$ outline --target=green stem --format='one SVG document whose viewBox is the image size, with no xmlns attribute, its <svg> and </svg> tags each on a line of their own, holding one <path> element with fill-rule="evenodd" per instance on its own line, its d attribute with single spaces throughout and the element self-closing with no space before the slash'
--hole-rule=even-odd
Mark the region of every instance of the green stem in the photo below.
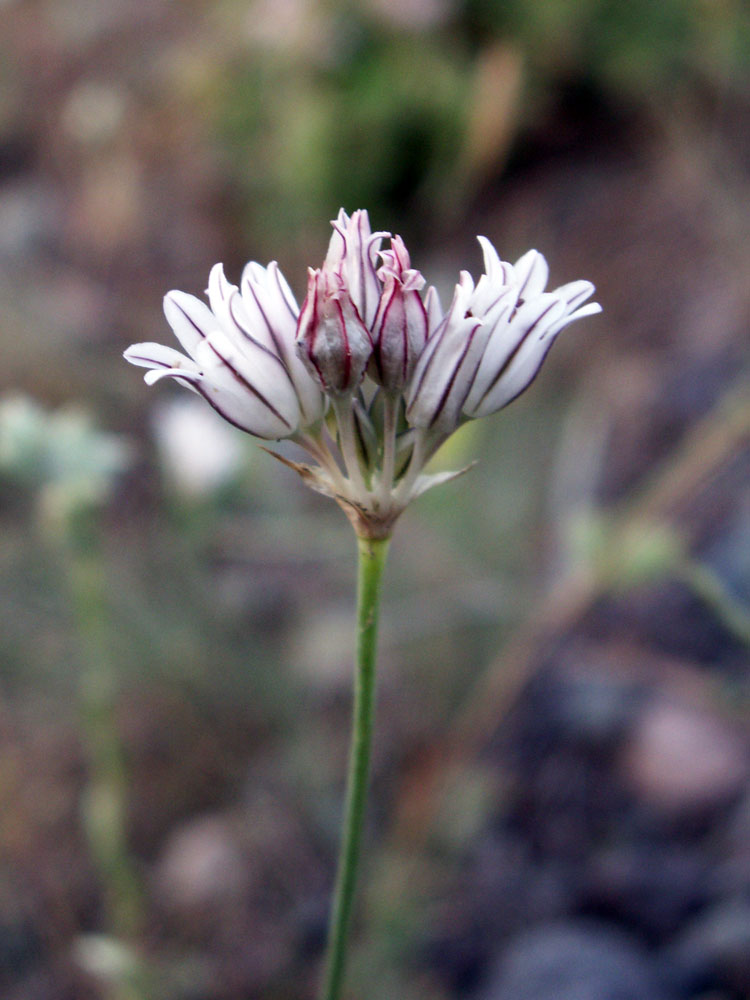
<svg viewBox="0 0 750 1000">
<path fill-rule="evenodd" d="M 380 490 L 380 501 L 386 504 L 392 493 L 395 467 L 396 435 L 396 428 L 398 415 L 399 397 L 386 393 L 384 401 L 383 457 Z"/>
<path fill-rule="evenodd" d="M 733 596 L 719 575 L 706 564 L 695 561 L 685 561 L 681 568 L 683 578 L 688 585 L 709 607 L 728 630 L 741 641 L 750 647 L 750 611 Z"/>
<path fill-rule="evenodd" d="M 331 914 L 327 953 L 327 965 L 322 1000 L 338 1000 L 342 990 L 351 915 L 355 888 L 368 786 L 375 701 L 376 648 L 379 602 L 382 576 L 390 539 L 370 539 L 358 537 L 359 552 L 357 598 L 357 646 L 352 738 L 349 761 L 343 835 Z"/>
<path fill-rule="evenodd" d="M 108 933 L 125 948 L 133 963 L 130 969 L 113 971 L 105 983 L 102 995 L 108 1000 L 142 1000 L 151 994 L 144 983 L 145 973 L 130 947 L 140 935 L 143 922 L 143 901 L 136 869 L 129 851 L 127 834 L 128 772 L 116 718 L 118 679 L 110 648 L 111 638 L 110 610 L 108 606 L 105 571 L 99 544 L 97 524 L 91 512 L 79 511 L 64 526 L 64 534 L 55 538 L 66 571 L 70 599 L 80 641 L 79 706 L 82 733 L 87 759 L 87 778 L 82 798 L 82 820 L 94 864 L 102 885 Z"/>
</svg>

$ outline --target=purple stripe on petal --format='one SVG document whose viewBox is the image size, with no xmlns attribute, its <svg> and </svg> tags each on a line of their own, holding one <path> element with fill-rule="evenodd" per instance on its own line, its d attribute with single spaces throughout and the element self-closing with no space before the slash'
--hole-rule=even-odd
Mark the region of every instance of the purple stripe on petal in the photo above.
<svg viewBox="0 0 750 1000">
<path fill-rule="evenodd" d="M 245 379 L 242 375 L 231 363 L 228 359 L 221 355 L 213 343 L 208 342 L 208 345 L 217 357 L 228 370 L 233 377 L 244 389 L 250 393 L 276 417 L 291 430 L 293 429 L 292 425 L 273 405 L 258 389 Z"/>
<path fill-rule="evenodd" d="M 481 405 L 482 402 L 495 387 L 505 374 L 524 344 L 547 314 L 559 304 L 559 300 L 553 300 L 539 315 L 526 330 L 495 375 L 478 401 L 477 406 Z"/>
<path fill-rule="evenodd" d="M 292 319 L 296 325 L 299 313 L 299 309 L 285 280 L 281 274 L 279 267 L 274 261 L 269 266 L 268 270 L 272 275 L 278 289 L 281 297 L 289 312 Z"/>
<path fill-rule="evenodd" d="M 472 345 L 472 342 L 477 331 L 482 323 L 478 321 L 466 338 L 466 343 L 458 361 L 454 366 L 449 380 L 442 394 L 437 407 L 428 425 L 430 427 L 434 426 L 442 412 L 446 404 L 454 385 L 460 370 Z M 471 385 L 471 380 L 467 380 L 467 391 L 465 395 L 468 395 Z M 460 411 L 463 399 L 456 407 L 457 412 Z"/>
</svg>

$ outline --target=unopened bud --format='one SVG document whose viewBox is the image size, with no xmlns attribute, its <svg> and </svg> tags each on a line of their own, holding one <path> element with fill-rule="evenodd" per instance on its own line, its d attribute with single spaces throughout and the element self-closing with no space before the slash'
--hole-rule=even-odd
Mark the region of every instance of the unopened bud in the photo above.
<svg viewBox="0 0 750 1000">
<path fill-rule="evenodd" d="M 370 376 L 389 392 L 400 392 L 411 378 L 417 360 L 427 340 L 428 320 L 420 292 L 426 282 L 419 271 L 411 269 L 409 255 L 400 237 L 392 237 L 390 250 L 380 252 L 384 263 L 377 273 L 384 285 L 373 329 L 374 350 L 369 369 Z"/>
<path fill-rule="evenodd" d="M 372 351 L 372 342 L 368 331 L 340 278 L 336 273 L 326 269 L 309 272 L 307 295 L 300 313 L 297 331 L 297 348 L 299 356 L 326 393 L 345 394 L 353 392 L 361 381 Z"/>
</svg>

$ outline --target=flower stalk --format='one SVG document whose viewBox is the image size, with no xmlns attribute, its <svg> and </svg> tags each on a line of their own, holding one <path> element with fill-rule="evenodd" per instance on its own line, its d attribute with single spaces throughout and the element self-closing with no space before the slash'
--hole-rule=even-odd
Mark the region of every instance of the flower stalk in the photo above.
<svg viewBox="0 0 750 1000">
<path fill-rule="evenodd" d="M 381 585 L 390 539 L 358 538 L 357 631 L 355 684 L 352 723 L 352 736 L 349 760 L 343 834 L 330 920 L 324 985 L 320 1000 L 337 1000 L 341 995 L 359 860 L 368 787 L 375 706 L 376 652 Z"/>
</svg>

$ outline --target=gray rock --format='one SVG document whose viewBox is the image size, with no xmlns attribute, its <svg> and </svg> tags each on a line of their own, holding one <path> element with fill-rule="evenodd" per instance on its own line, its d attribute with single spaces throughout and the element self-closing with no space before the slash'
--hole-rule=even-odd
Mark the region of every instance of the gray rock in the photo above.
<svg viewBox="0 0 750 1000">
<path fill-rule="evenodd" d="M 665 843 L 646 842 L 640 843 L 620 842 L 594 854 L 587 869 L 584 902 L 588 912 L 606 913 L 609 918 L 621 920 L 630 928 L 636 928 L 650 940 L 662 940 L 676 933 L 690 916 L 706 905 L 710 897 L 712 874 L 709 861 L 700 848 L 681 845 L 671 840 Z"/>
<path fill-rule="evenodd" d="M 671 1000 L 659 981 L 652 959 L 636 942 L 600 922 L 584 920 L 571 920 L 563 923 L 543 925 L 522 933 L 511 942 L 484 988 L 478 995 L 478 1000 Z"/>
<path fill-rule="evenodd" d="M 692 992 L 720 988 L 730 989 L 734 995 L 750 996 L 750 902 L 745 897 L 722 901 L 693 920 L 666 953 L 674 974 L 676 985 L 683 991 Z"/>
</svg>

